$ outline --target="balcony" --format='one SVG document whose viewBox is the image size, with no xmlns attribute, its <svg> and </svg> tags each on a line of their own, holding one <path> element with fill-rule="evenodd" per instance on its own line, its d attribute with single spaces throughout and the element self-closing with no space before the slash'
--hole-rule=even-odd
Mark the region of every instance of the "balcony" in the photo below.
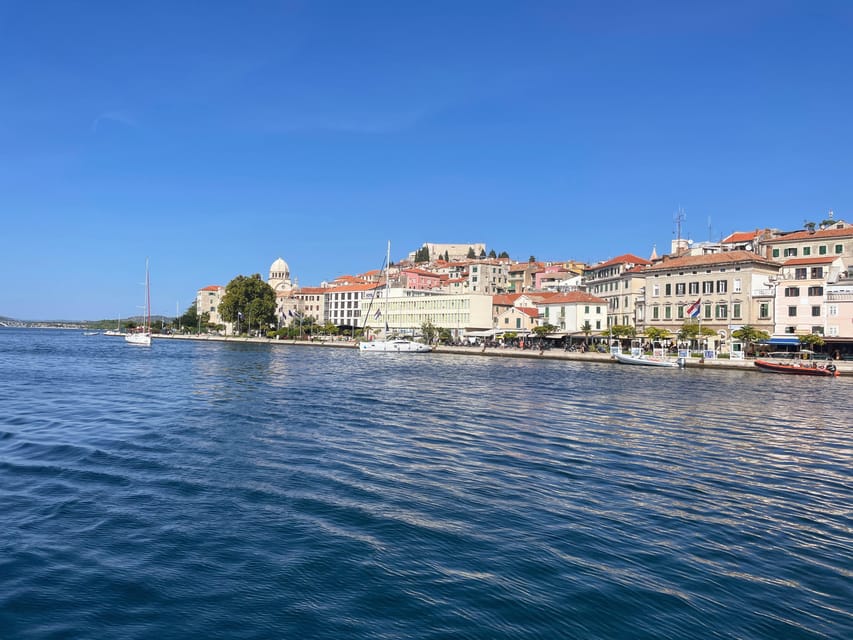
<svg viewBox="0 0 853 640">
<path fill-rule="evenodd" d="M 774 297 L 774 288 L 769 287 L 765 288 L 753 289 L 751 295 L 753 297 Z"/>
</svg>

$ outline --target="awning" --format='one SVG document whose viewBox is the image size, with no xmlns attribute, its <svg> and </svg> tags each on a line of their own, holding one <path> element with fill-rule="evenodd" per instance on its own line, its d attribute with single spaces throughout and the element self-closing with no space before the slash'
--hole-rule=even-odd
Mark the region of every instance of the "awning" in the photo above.
<svg viewBox="0 0 853 640">
<path fill-rule="evenodd" d="M 775 336 L 765 341 L 761 342 L 761 344 L 777 345 L 796 346 L 800 345 L 800 341 L 798 337 L 777 337 Z"/>
</svg>

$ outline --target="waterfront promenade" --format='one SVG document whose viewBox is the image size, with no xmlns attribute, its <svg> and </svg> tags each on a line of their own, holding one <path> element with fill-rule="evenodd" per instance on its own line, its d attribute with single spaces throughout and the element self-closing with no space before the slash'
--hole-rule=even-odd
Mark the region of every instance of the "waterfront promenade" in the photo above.
<svg viewBox="0 0 853 640">
<path fill-rule="evenodd" d="M 559 349 L 547 349 L 541 352 L 537 349 L 523 349 L 512 347 L 485 347 L 481 346 L 459 347 L 441 345 L 432 353 L 441 354 L 455 354 L 486 357 L 584 361 L 618 365 L 609 353 L 587 352 L 570 352 Z M 357 343 L 350 340 L 283 340 L 256 337 L 173 335 L 154 335 L 154 339 L 166 339 L 264 344 L 280 347 L 288 346 L 296 347 L 355 348 Z M 686 368 L 746 370 L 762 373 L 753 363 L 753 359 L 733 360 L 727 358 L 709 359 L 689 358 L 686 363 Z M 853 361 L 833 361 L 841 376 L 853 376 Z"/>
</svg>

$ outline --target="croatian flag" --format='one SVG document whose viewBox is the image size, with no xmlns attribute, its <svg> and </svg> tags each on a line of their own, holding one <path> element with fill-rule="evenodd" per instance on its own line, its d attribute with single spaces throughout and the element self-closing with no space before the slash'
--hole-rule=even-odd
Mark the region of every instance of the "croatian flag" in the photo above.
<svg viewBox="0 0 853 640">
<path fill-rule="evenodd" d="M 374 319 L 376 319 L 378 320 L 381 316 L 382 315 L 380 309 L 377 309 L 374 315 Z"/>
<path fill-rule="evenodd" d="M 700 313 L 701 304 L 701 298 L 694 303 L 689 306 L 686 310 L 687 315 L 692 318 L 698 317 Z"/>
</svg>

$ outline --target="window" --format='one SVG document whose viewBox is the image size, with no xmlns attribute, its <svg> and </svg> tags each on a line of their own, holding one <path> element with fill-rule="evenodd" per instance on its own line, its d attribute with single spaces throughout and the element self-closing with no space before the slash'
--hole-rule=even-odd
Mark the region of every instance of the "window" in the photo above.
<svg viewBox="0 0 853 640">
<path fill-rule="evenodd" d="M 600 320 L 596 320 L 596 329 L 599 330 L 601 329 L 601 322 Z"/>
<path fill-rule="evenodd" d="M 699 283 L 698 281 L 696 282 L 690 282 L 688 285 L 688 291 L 690 295 L 695 295 L 699 293 Z"/>
<path fill-rule="evenodd" d="M 677 318 L 679 319 L 683 319 L 684 317 L 684 312 L 685 308 L 682 304 L 677 307 Z"/>
<path fill-rule="evenodd" d="M 713 294 L 714 290 L 714 281 L 704 281 L 703 284 L 703 289 L 702 293 L 705 294 Z"/>
<path fill-rule="evenodd" d="M 727 281 L 725 280 L 718 280 L 716 284 L 717 293 L 720 294 L 725 294 L 727 291 Z"/>
<path fill-rule="evenodd" d="M 814 279 L 818 279 L 823 278 L 823 267 L 812 267 L 811 270 L 811 278 Z"/>
<path fill-rule="evenodd" d="M 780 253 L 778 248 L 774 248 L 772 252 L 773 259 L 774 258 L 778 258 L 780 254 Z"/>
<path fill-rule="evenodd" d="M 668 320 L 672 318 L 672 310 L 670 305 L 667 305 L 664 309 L 664 318 Z"/>
<path fill-rule="evenodd" d="M 677 296 L 681 296 L 685 295 L 686 290 L 686 286 L 685 283 L 676 283 L 675 289 L 675 293 Z"/>
<path fill-rule="evenodd" d="M 828 316 L 837 316 L 838 314 L 838 306 L 834 304 L 830 304 L 829 306 L 828 304 L 827 312 Z"/>
<path fill-rule="evenodd" d="M 795 327 L 793 326 L 786 326 L 784 331 L 785 331 L 786 334 L 794 334 L 795 332 Z"/>
<path fill-rule="evenodd" d="M 812 317 L 819 317 L 821 314 L 821 309 L 820 305 L 813 305 L 811 308 L 811 313 Z"/>
<path fill-rule="evenodd" d="M 821 286 L 812 286 L 808 288 L 808 296 L 823 296 L 824 288 Z"/>
<path fill-rule="evenodd" d="M 732 308 L 732 317 L 736 319 L 740 319 L 742 317 L 741 314 L 741 304 L 739 303 L 733 303 Z"/>
<path fill-rule="evenodd" d="M 784 289 L 784 297 L 798 297 L 800 291 L 799 287 L 795 287 L 791 286 Z"/>
<path fill-rule="evenodd" d="M 715 314 L 716 319 L 727 319 L 727 304 L 717 304 L 716 307 L 716 316 Z"/>
<path fill-rule="evenodd" d="M 821 326 L 812 326 L 811 329 L 811 333 L 819 335 L 823 334 L 823 327 Z"/>
<path fill-rule="evenodd" d="M 521 318 L 516 318 L 516 328 L 521 328 Z"/>
<path fill-rule="evenodd" d="M 741 293 L 742 289 L 741 279 L 740 278 L 736 278 L 733 282 L 733 292 L 736 293 Z"/>
<path fill-rule="evenodd" d="M 827 246 L 825 245 L 820 245 L 818 251 L 819 255 L 826 255 L 827 253 Z"/>
<path fill-rule="evenodd" d="M 658 306 L 654 306 L 653 308 L 652 306 L 652 317 L 655 321 L 659 319 L 659 308 Z"/>
<path fill-rule="evenodd" d="M 839 254 L 843 253 L 843 245 L 841 244 L 836 244 L 834 248 L 834 252 L 837 254 Z"/>
<path fill-rule="evenodd" d="M 590 308 L 587 304 L 584 309 L 584 313 L 587 314 L 589 314 L 590 310 Z"/>
<path fill-rule="evenodd" d="M 705 319 L 711 319 L 712 310 L 712 306 L 710 304 L 706 304 L 704 308 L 704 315 Z"/>
<path fill-rule="evenodd" d="M 654 284 L 652 288 L 652 297 L 657 297 L 659 296 L 660 288 L 658 284 Z"/>
<path fill-rule="evenodd" d="M 796 317 L 797 313 L 797 309 L 796 306 L 788 306 L 788 316 L 791 317 Z"/>
<path fill-rule="evenodd" d="M 672 287 L 671 283 L 667 283 L 665 286 L 665 295 L 667 296 L 671 296 L 672 294 Z"/>
<path fill-rule="evenodd" d="M 786 248 L 783 253 L 783 257 L 793 257 L 797 256 L 797 248 Z"/>
<path fill-rule="evenodd" d="M 769 303 L 760 303 L 759 308 L 759 319 L 765 320 L 770 318 L 769 309 Z"/>
<path fill-rule="evenodd" d="M 804 247 L 803 250 L 803 256 L 807 256 L 811 255 L 811 247 Z"/>
<path fill-rule="evenodd" d="M 796 268 L 795 271 L 795 279 L 800 280 L 806 279 L 807 277 L 807 269 L 805 268 Z"/>
<path fill-rule="evenodd" d="M 601 308 L 600 306 L 596 306 L 596 314 L 600 314 L 601 312 Z"/>
</svg>

